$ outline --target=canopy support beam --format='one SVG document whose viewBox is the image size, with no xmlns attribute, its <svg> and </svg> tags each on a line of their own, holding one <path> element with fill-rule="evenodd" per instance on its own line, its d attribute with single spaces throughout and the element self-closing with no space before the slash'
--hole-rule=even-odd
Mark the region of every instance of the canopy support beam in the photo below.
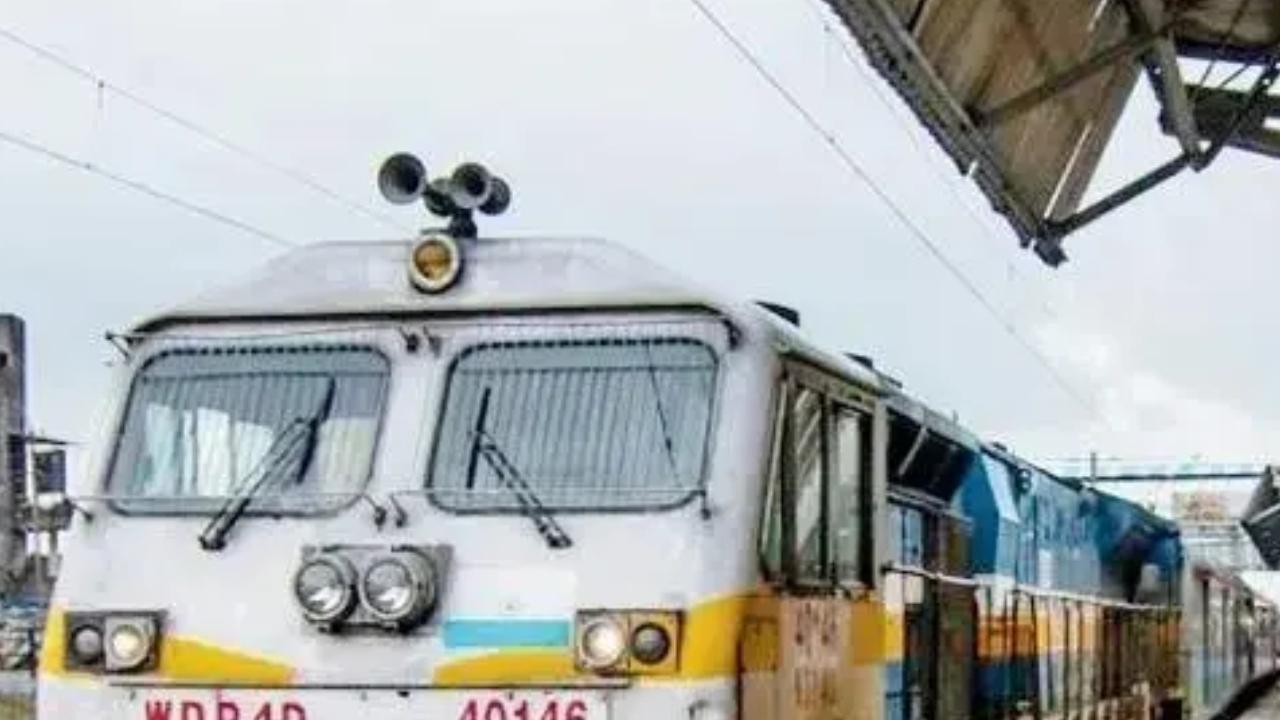
<svg viewBox="0 0 1280 720">
<path fill-rule="evenodd" d="M 1124 0 L 1138 34 L 1160 34 L 1147 54 L 1146 63 L 1151 81 L 1158 93 L 1163 111 L 1168 115 L 1173 131 L 1181 146 L 1183 154 L 1189 156 L 1197 165 L 1201 160 L 1200 136 L 1197 129 L 1191 105 L 1181 73 L 1172 30 L 1164 21 L 1162 0 Z M 1162 27 L 1162 32 L 1156 33 L 1156 27 Z"/>
<path fill-rule="evenodd" d="M 1198 171 L 1205 169 L 1214 161 L 1224 147 L 1231 144 L 1246 123 L 1257 118 L 1259 106 L 1265 108 L 1269 89 L 1280 75 L 1280 60 L 1273 60 L 1272 64 L 1259 77 L 1250 91 L 1239 104 L 1229 121 L 1222 123 L 1220 131 L 1213 139 L 1207 151 L 1193 155 L 1184 153 L 1156 168 L 1086 208 L 1061 221 L 1049 222 L 1049 236 L 1036 242 L 1035 250 L 1049 265 L 1054 265 L 1055 252 L 1061 257 L 1060 243 L 1062 238 L 1146 192 L 1190 167 Z"/>
<path fill-rule="evenodd" d="M 1136 34 L 1100 52 L 1069 69 L 987 111 L 976 110 L 971 111 L 980 127 L 989 129 L 1014 119 L 1122 61 L 1126 61 L 1150 49 L 1161 37 L 1155 34 Z"/>
</svg>

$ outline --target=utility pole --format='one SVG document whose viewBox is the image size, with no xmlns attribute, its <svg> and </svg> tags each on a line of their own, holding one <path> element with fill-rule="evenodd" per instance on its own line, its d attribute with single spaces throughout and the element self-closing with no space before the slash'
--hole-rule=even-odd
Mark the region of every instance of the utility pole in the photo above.
<svg viewBox="0 0 1280 720">
<path fill-rule="evenodd" d="M 25 400 L 25 328 L 22 319 L 13 315 L 0 314 L 0 595 L 11 595 L 16 589 L 15 578 L 20 577 L 25 554 L 25 535 L 18 523 L 19 494 L 25 486 L 27 471 Z"/>
</svg>

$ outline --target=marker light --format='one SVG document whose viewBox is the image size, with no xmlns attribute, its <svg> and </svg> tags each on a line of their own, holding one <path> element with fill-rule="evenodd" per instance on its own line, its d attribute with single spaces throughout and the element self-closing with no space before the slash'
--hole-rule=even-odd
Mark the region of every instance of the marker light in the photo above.
<svg viewBox="0 0 1280 720">
<path fill-rule="evenodd" d="M 435 604 L 437 596 L 437 586 L 434 568 L 428 559 L 414 552 L 401 550 L 388 553 L 375 558 L 364 568 L 359 585 L 360 596 L 366 611 L 383 623 L 404 630 L 420 622 Z"/>
<path fill-rule="evenodd" d="M 435 232 L 424 235 L 413 248 L 410 259 L 410 279 L 414 286 L 427 293 L 439 293 L 451 287 L 460 275 L 462 267 L 462 258 L 460 250 L 454 239 L 447 234 Z"/>
<path fill-rule="evenodd" d="M 666 658 L 671 648 L 671 639 L 667 630 L 658 624 L 652 623 L 646 623 L 639 626 L 631 633 L 631 655 L 638 661 L 647 665 L 657 664 Z"/>
<path fill-rule="evenodd" d="M 73 629 L 71 633 L 70 650 L 76 665 L 88 666 L 96 664 L 102 659 L 104 648 L 102 633 L 99 627 L 92 625 L 86 625 Z"/>
<path fill-rule="evenodd" d="M 307 619 L 318 624 L 332 624 L 345 619 L 355 607 L 355 572 L 349 561 L 338 555 L 322 554 L 307 560 L 299 569 L 294 578 L 294 589 L 295 597 Z"/>
<path fill-rule="evenodd" d="M 574 648 L 577 668 L 603 675 L 658 676 L 671 675 L 679 670 L 679 642 L 682 612 L 675 610 L 650 609 L 592 609 L 577 611 Z"/>
<path fill-rule="evenodd" d="M 152 617 L 108 617 L 105 621 L 105 669 L 109 671 L 129 671 L 142 669 L 155 659 L 154 654 L 157 627 Z"/>
<path fill-rule="evenodd" d="M 580 627 L 577 640 L 577 654 L 581 665 L 592 670 L 599 671 L 615 669 L 624 661 L 627 648 L 626 632 L 620 620 L 610 615 L 599 615 L 585 621 Z"/>
<path fill-rule="evenodd" d="M 120 673 L 143 672 L 153 669 L 159 661 L 160 640 L 164 613 L 159 611 L 132 611 L 71 611 L 66 614 L 65 657 L 66 668 L 76 671 L 96 673 Z"/>
</svg>

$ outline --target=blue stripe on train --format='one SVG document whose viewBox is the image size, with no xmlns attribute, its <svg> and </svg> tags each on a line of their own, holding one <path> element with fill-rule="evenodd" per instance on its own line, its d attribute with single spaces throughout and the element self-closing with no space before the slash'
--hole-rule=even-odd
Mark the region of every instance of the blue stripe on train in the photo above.
<svg viewBox="0 0 1280 720">
<path fill-rule="evenodd" d="M 568 621 L 539 620 L 474 619 L 470 620 L 449 620 L 444 623 L 443 636 L 445 647 L 449 649 L 476 648 L 497 648 L 566 647 L 570 646 L 571 625 Z"/>
</svg>

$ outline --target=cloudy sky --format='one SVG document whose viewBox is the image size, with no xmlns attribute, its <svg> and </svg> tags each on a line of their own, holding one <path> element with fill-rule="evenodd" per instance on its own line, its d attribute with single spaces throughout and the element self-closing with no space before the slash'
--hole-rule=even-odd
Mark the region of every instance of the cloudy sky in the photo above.
<svg viewBox="0 0 1280 720">
<path fill-rule="evenodd" d="M 988 436 L 1037 458 L 1086 454 L 1272 459 L 1280 423 L 1280 385 L 1271 368 L 1280 323 L 1270 283 L 1280 252 L 1274 237 L 1280 164 L 1230 152 L 1206 174 L 1182 177 L 1069 240 L 1070 263 L 1054 272 L 1017 248 L 1013 235 L 953 169 L 856 55 L 851 64 L 814 0 L 707 0 L 985 294 L 1013 328 L 1046 357 L 1071 393 L 961 287 L 797 118 L 686 0 L 433 0 L 153 2 L 142 0 L 3 0 L 0 27 L 67 57 L 107 81 L 266 155 L 391 218 L 379 221 L 208 141 L 0 37 L 1 129 L 245 221 L 293 242 L 391 237 L 421 220 L 417 210 L 384 206 L 371 182 L 377 163 L 393 150 L 413 150 L 439 171 L 466 157 L 485 161 L 509 177 L 516 191 L 512 212 L 488 226 L 492 232 L 605 236 L 649 254 L 692 278 L 738 296 L 779 299 L 801 309 L 806 327 L 833 346 L 869 353 L 911 389 Z M 93 427 L 113 353 L 102 334 L 230 278 L 282 251 L 276 245 L 19 149 L 0 143 L 0 312 L 17 312 L 29 321 L 32 422 L 47 432 L 81 440 Z M 1146 86 L 1139 88 L 1098 184 L 1113 185 L 1172 155 L 1174 146 L 1154 133 L 1155 107 Z"/>
</svg>

